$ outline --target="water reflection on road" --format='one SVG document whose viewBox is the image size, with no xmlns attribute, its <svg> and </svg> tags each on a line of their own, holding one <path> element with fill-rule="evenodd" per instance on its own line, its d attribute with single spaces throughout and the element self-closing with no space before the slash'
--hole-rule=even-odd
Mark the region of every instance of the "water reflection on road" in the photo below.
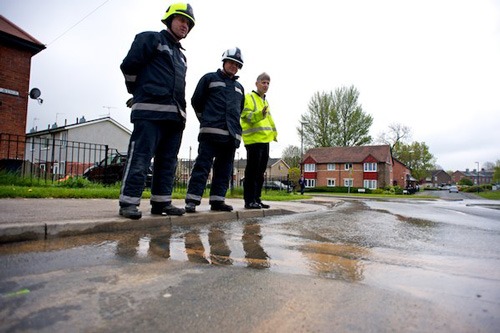
<svg viewBox="0 0 500 333">
<path fill-rule="evenodd" d="M 385 282 L 388 286 L 397 274 L 411 280 L 420 272 L 420 276 L 430 278 L 436 274 L 460 276 L 455 281 L 483 275 L 494 282 L 500 280 L 498 265 L 500 255 L 498 247 L 499 231 L 476 227 L 466 221 L 461 224 L 445 224 L 423 218 L 392 213 L 382 204 L 367 204 L 360 201 L 352 201 L 324 212 L 302 214 L 191 226 L 166 226 L 159 229 L 108 234 L 98 234 L 0 246 L 0 254 L 31 253 L 34 257 L 38 253 L 51 252 L 53 256 L 64 257 L 68 265 L 85 265 L 89 261 L 98 262 L 130 260 L 144 262 L 153 260 L 184 261 L 205 265 L 246 267 L 256 269 L 265 269 L 281 273 L 304 274 L 350 282 L 360 281 L 377 284 Z"/>
</svg>

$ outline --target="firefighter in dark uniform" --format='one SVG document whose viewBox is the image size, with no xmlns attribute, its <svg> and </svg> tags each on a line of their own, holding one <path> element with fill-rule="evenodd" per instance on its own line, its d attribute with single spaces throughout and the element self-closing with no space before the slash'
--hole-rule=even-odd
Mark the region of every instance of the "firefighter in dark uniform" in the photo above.
<svg viewBox="0 0 500 333">
<path fill-rule="evenodd" d="M 162 19 L 168 29 L 157 32 L 144 32 L 137 35 L 120 67 L 124 76 L 128 92 L 133 94 L 131 105 L 131 121 L 134 127 L 129 143 L 127 160 L 119 200 L 120 209 L 119 214 L 127 218 L 140 219 L 143 214 L 138 209 L 144 188 L 148 169 L 154 156 L 151 192 L 151 214 L 183 215 L 185 211 L 172 205 L 172 190 L 178 155 L 186 119 L 185 80 L 187 68 L 186 60 L 180 40 L 186 37 L 196 23 L 191 5 L 184 3 L 177 3 L 170 5 Z"/>
<path fill-rule="evenodd" d="M 196 212 L 196 206 L 200 204 L 210 171 L 213 165 L 213 172 L 210 190 L 209 203 L 213 211 L 232 211 L 233 207 L 225 203 L 225 197 L 232 174 L 235 151 L 240 145 L 242 131 L 239 119 L 244 106 L 244 88 L 237 80 L 236 72 L 244 66 L 241 51 L 237 46 L 224 52 L 222 57 L 223 67 L 215 72 L 205 74 L 199 81 L 191 100 L 192 105 L 200 122 L 198 155 L 192 170 L 185 200 L 186 204 L 185 208 L 188 213 Z"/>
</svg>

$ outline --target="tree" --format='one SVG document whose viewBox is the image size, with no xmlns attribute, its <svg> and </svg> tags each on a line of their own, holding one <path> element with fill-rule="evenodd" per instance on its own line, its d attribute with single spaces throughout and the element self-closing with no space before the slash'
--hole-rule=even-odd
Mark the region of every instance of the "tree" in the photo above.
<svg viewBox="0 0 500 333">
<path fill-rule="evenodd" d="M 290 168 L 294 167 L 298 167 L 300 164 L 301 159 L 301 155 L 300 148 L 296 146 L 290 145 L 284 149 L 282 153 L 282 157 L 283 161 L 285 161 Z"/>
<path fill-rule="evenodd" d="M 494 170 L 493 177 L 493 181 L 495 184 L 499 184 L 500 182 L 500 160 L 497 160 L 496 165 L 493 170 Z"/>
<path fill-rule="evenodd" d="M 292 182 L 293 186 L 293 191 L 295 194 L 296 189 L 296 185 L 297 185 L 301 176 L 301 173 L 299 168 L 297 167 L 293 167 L 288 170 L 288 177 L 291 182 Z"/>
<path fill-rule="evenodd" d="M 473 181 L 467 178 L 463 178 L 458 181 L 458 185 L 473 186 Z"/>
<path fill-rule="evenodd" d="M 394 146 L 400 143 L 407 143 L 408 140 L 411 140 L 411 131 L 410 127 L 397 123 L 393 123 L 389 125 L 389 131 L 385 132 L 379 134 L 377 141 L 382 144 L 390 145 L 391 149 L 394 149 Z"/>
<path fill-rule="evenodd" d="M 359 146 L 370 143 L 373 140 L 369 134 L 369 130 L 373 122 L 373 118 L 369 115 L 363 112 L 362 106 L 358 104 L 359 93 L 354 86 L 337 88 L 335 93 L 315 93 L 308 106 L 308 113 L 301 115 L 301 121 L 302 125 L 297 130 L 299 135 L 304 137 L 305 145 L 310 147 L 355 146 Z"/>
<path fill-rule="evenodd" d="M 435 159 L 433 155 L 429 152 L 429 148 L 425 143 L 414 142 L 410 144 L 406 144 L 400 143 L 395 146 L 392 152 L 394 157 L 406 165 L 412 172 L 412 176 L 419 180 L 425 179 L 430 173 L 429 171 L 432 169 L 435 163 Z"/>
<path fill-rule="evenodd" d="M 484 169 L 489 171 L 493 171 L 495 167 L 495 164 L 492 162 L 485 162 L 483 165 L 483 167 Z"/>
</svg>

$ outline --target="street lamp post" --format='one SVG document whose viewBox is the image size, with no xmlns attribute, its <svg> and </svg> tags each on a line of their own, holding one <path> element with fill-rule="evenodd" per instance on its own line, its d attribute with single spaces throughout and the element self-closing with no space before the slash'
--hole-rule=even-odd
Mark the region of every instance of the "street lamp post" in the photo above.
<svg viewBox="0 0 500 333">
<path fill-rule="evenodd" d="M 301 121 L 301 142 L 300 159 L 300 169 L 302 174 L 303 168 L 302 160 L 303 156 L 303 143 L 304 129 L 304 125 L 307 125 L 308 123 L 309 122 L 305 122 Z"/>
<path fill-rule="evenodd" d="M 477 191 L 479 194 L 479 162 L 475 162 L 477 165 Z"/>
</svg>

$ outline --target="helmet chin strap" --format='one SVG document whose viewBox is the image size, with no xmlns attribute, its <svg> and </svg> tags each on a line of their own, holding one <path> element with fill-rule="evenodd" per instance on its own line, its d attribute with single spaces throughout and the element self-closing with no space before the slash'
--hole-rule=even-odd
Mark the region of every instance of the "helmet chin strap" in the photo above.
<svg viewBox="0 0 500 333">
<path fill-rule="evenodd" d="M 179 41 L 183 38 L 181 38 L 176 34 L 172 31 L 170 27 L 167 27 L 167 31 L 178 41 Z"/>
</svg>

